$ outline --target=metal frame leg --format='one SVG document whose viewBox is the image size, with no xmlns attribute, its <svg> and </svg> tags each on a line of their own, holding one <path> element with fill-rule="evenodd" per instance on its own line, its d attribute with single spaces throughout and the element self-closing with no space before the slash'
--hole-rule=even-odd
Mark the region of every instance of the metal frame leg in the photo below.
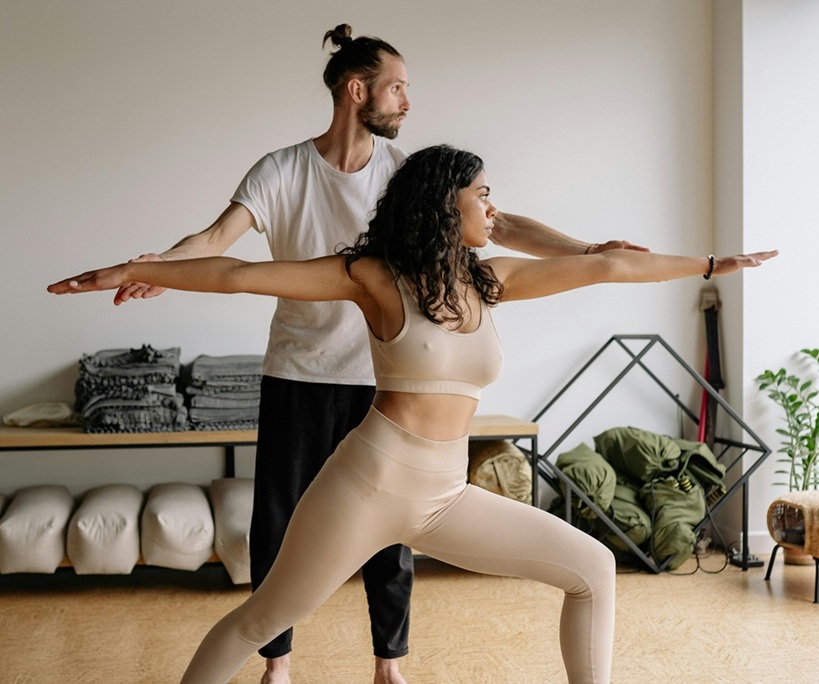
<svg viewBox="0 0 819 684">
<path fill-rule="evenodd" d="M 532 503 L 535 507 L 539 507 L 540 503 L 539 498 L 539 488 L 538 477 L 539 479 L 538 462 L 539 458 L 537 440 L 537 435 L 533 435 L 531 438 L 531 449 L 532 447 L 531 458 L 532 484 Z"/>
<path fill-rule="evenodd" d="M 769 582 L 776 555 L 776 554 L 781 545 L 776 544 L 773 549 L 764 580 Z"/>
<path fill-rule="evenodd" d="M 819 604 L 819 558 L 814 557 L 815 565 L 815 571 L 814 604 Z M 765 581 L 769 581 L 777 552 L 781 545 L 776 544 L 772 552 L 765 577 Z"/>
<path fill-rule="evenodd" d="M 815 575 L 815 585 L 814 600 L 814 604 L 819 603 L 819 558 L 814 558 L 816 570 Z"/>
<path fill-rule="evenodd" d="M 235 447 L 232 445 L 226 445 L 224 448 L 224 478 L 231 478 L 235 477 Z"/>
</svg>

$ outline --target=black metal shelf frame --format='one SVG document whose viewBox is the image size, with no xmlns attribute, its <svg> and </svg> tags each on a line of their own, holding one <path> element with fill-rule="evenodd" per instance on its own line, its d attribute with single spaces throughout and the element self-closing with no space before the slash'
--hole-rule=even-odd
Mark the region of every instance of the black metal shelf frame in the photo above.
<svg viewBox="0 0 819 684">
<path fill-rule="evenodd" d="M 772 452 L 716 390 L 658 335 L 613 335 L 537 414 L 532 421 L 539 422 L 578 379 L 610 348 L 623 350 L 628 358 L 626 365 L 577 417 L 571 424 L 538 458 L 538 473 L 559 493 L 561 483 L 565 493 L 566 519 L 574 522 L 572 497 L 577 495 L 598 517 L 651 571 L 658 573 L 664 570 L 667 562 L 658 562 L 633 543 L 619 527 L 549 459 L 565 440 L 624 378 L 634 369 L 641 369 L 657 384 L 676 406 L 678 411 L 699 426 L 700 419 L 647 365 L 646 354 L 656 348 L 665 351 L 712 398 L 734 426 L 739 428 L 749 441 L 741 441 L 715 434 L 712 449 L 719 462 L 726 466 L 726 479 L 736 476 L 734 482 L 718 500 L 707 506 L 706 515 L 694 529 L 695 534 L 699 533 L 719 510 L 741 489 L 742 495 L 742 552 L 740 568 L 749 569 L 748 526 L 748 480 L 768 456 Z M 756 453 L 755 460 L 743 472 L 742 463 L 748 453 Z M 636 352 L 627 343 L 642 342 L 643 346 Z"/>
</svg>

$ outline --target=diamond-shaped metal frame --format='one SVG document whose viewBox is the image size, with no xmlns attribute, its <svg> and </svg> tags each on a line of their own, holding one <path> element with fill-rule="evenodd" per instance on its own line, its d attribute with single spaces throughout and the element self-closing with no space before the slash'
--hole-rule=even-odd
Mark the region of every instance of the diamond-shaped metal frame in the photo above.
<svg viewBox="0 0 819 684">
<path fill-rule="evenodd" d="M 536 415 L 532 422 L 539 422 L 568 390 L 610 347 L 623 349 L 628 358 L 625 366 L 557 439 L 538 458 L 538 473 L 559 493 L 561 482 L 565 487 L 566 520 L 573 520 L 572 496 L 577 496 L 596 514 L 600 521 L 610 528 L 651 571 L 658 573 L 664 570 L 670 559 L 659 562 L 644 552 L 589 498 L 549 459 L 563 442 L 623 379 L 634 369 L 641 369 L 662 389 L 681 412 L 698 426 L 700 417 L 688 408 L 647 365 L 646 355 L 654 348 L 665 350 L 717 404 L 725 414 L 748 437 L 749 443 L 715 435 L 712 449 L 719 462 L 726 466 L 726 477 L 739 467 L 738 476 L 725 494 L 708 505 L 706 515 L 694 528 L 695 535 L 699 533 L 712 518 L 738 491 L 742 490 L 742 553 L 740 567 L 746 571 L 749 566 L 748 531 L 748 480 L 768 456 L 772 452 L 718 392 L 658 335 L 613 335 Z M 747 453 L 757 453 L 756 459 L 743 472 L 742 465 Z M 630 342 L 644 342 L 639 352 L 626 345 Z"/>
</svg>

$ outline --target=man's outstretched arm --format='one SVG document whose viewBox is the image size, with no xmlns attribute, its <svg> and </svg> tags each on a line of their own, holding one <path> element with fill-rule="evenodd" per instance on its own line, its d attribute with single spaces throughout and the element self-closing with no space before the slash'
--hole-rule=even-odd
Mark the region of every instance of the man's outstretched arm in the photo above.
<svg viewBox="0 0 819 684">
<path fill-rule="evenodd" d="M 190 259 L 222 255 L 240 237 L 256 224 L 254 218 L 249 209 L 238 203 L 231 203 L 209 227 L 198 233 L 187 236 L 162 253 L 148 253 L 131 260 L 137 262 Z M 119 305 L 132 299 L 139 299 L 155 297 L 164 292 L 165 288 L 157 286 L 134 282 L 118 289 L 114 298 L 114 304 Z"/>
<path fill-rule="evenodd" d="M 495 218 L 491 239 L 494 243 L 512 250 L 543 258 L 597 253 L 613 249 L 628 249 L 638 251 L 651 251 L 647 248 L 637 245 L 625 240 L 610 240 L 604 243 L 590 243 L 567 235 L 533 219 L 503 212 Z"/>
</svg>

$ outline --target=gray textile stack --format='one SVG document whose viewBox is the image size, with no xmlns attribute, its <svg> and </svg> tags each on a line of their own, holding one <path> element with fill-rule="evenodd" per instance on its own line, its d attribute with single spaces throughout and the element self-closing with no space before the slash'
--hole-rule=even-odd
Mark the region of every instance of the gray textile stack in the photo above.
<svg viewBox="0 0 819 684">
<path fill-rule="evenodd" d="M 90 433 L 121 433 L 184 431 L 188 429 L 187 414 L 183 397 L 177 390 L 180 367 L 180 348 L 157 350 L 146 344 L 138 349 L 123 349 L 103 350 L 91 355 L 83 355 L 80 364 L 80 376 L 75 387 L 76 411 L 80 414 L 84 431 Z"/>
<path fill-rule="evenodd" d="M 238 355 L 215 357 L 202 355 L 195 359 L 191 368 L 191 380 L 185 389 L 190 401 L 189 414 L 192 430 L 236 430 L 257 428 L 263 363 L 263 355 Z"/>
</svg>

